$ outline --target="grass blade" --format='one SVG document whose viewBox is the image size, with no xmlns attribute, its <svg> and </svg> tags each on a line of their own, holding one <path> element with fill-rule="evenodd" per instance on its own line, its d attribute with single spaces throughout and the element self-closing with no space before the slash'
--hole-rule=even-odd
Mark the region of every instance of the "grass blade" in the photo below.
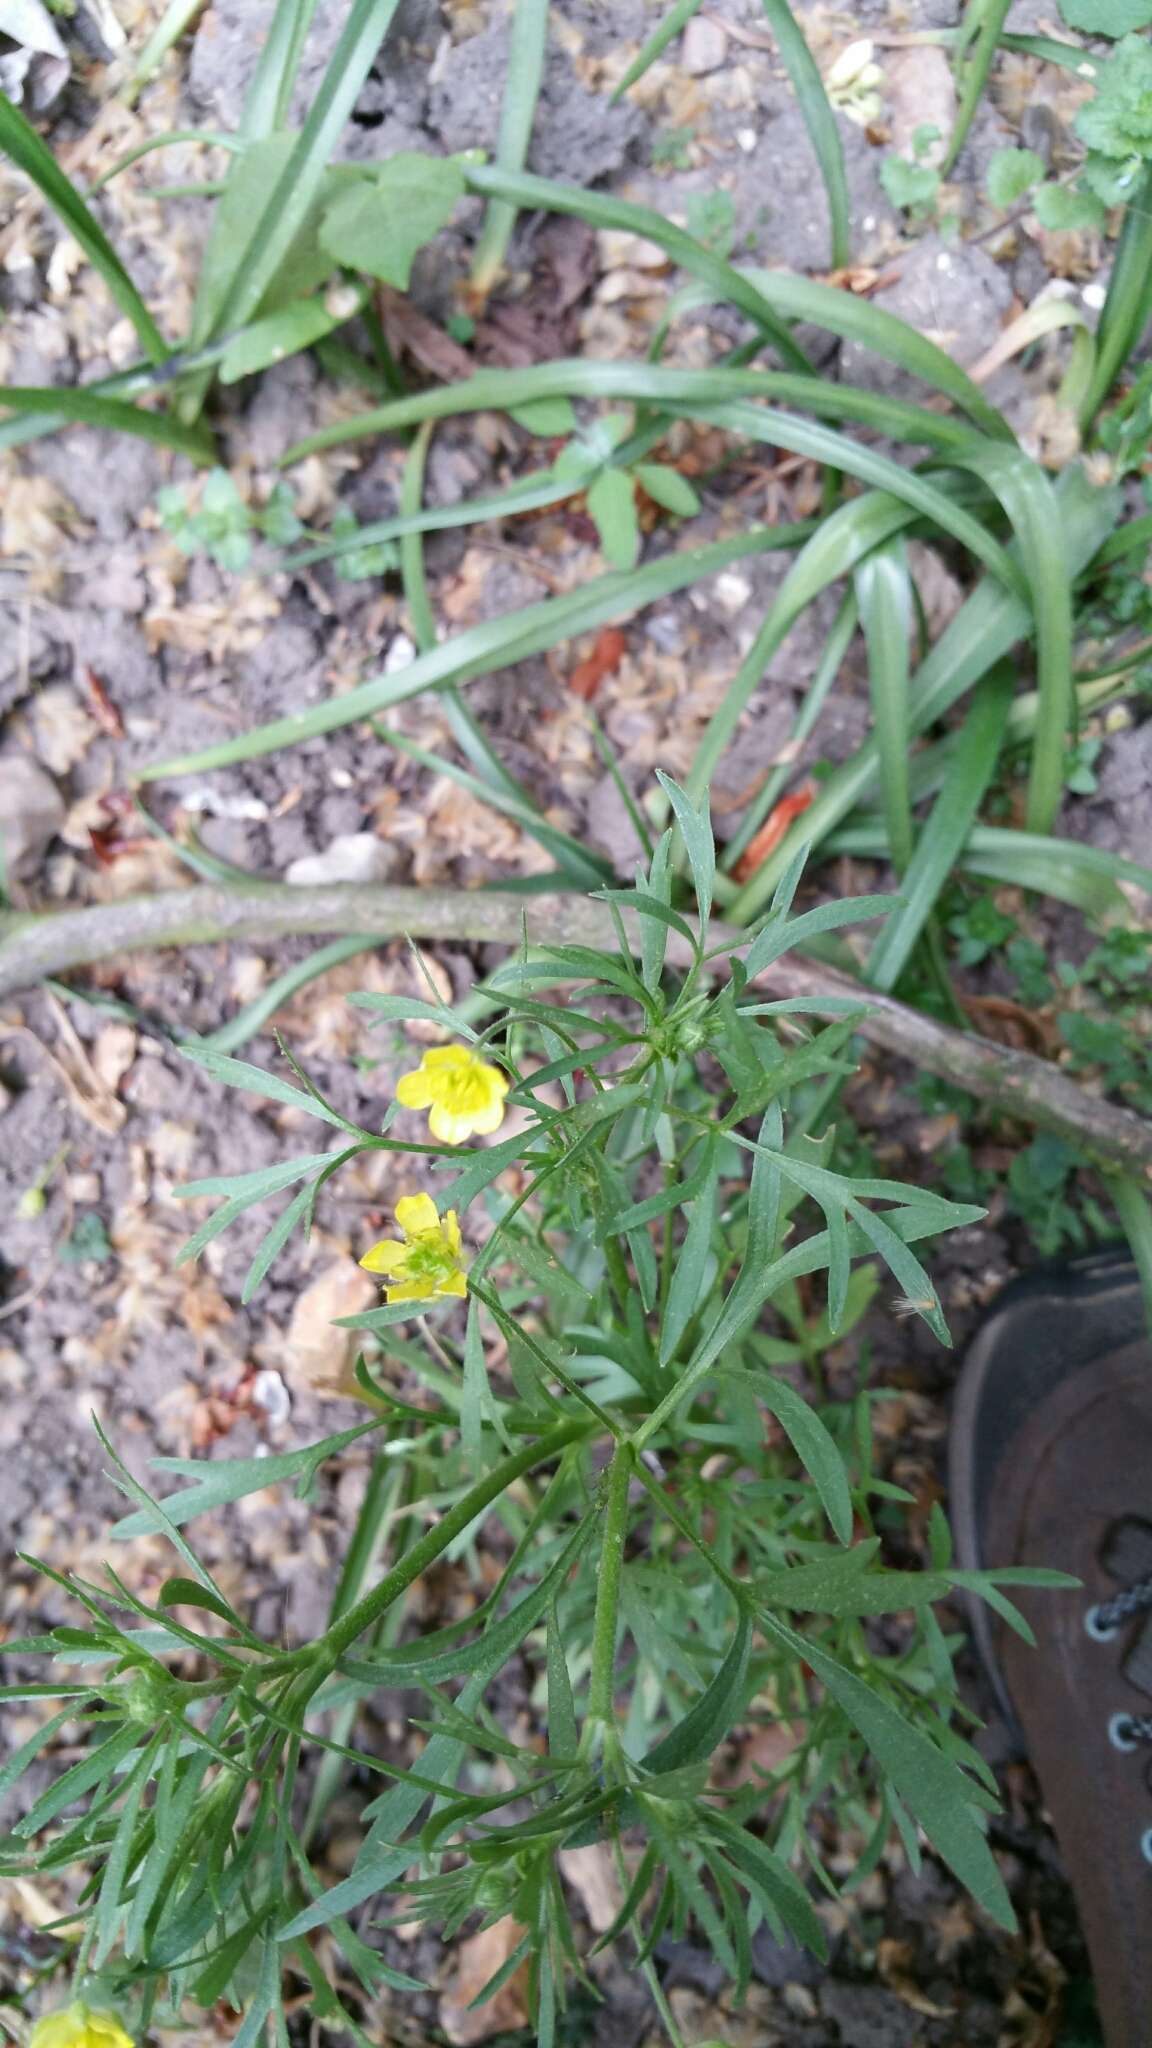
<svg viewBox="0 0 1152 2048">
<path fill-rule="evenodd" d="M 213 310 L 210 331 L 215 334 L 245 324 L 255 313 L 314 203 L 330 157 L 396 12 L 398 0 L 355 0 L 305 122 L 243 244 L 234 251 L 231 276 Z"/>
<path fill-rule="evenodd" d="M 800 750 L 814 728 L 829 692 L 838 675 L 858 623 L 858 611 L 854 592 L 848 591 L 843 599 L 788 740 L 781 752 L 782 758 L 752 803 L 729 851 L 729 861 L 734 865 L 774 806 L 794 771 L 794 764 Z"/>
<path fill-rule="evenodd" d="M 199 1047 L 222 1053 L 232 1053 L 251 1039 L 274 1014 L 302 988 L 343 962 L 365 952 L 379 949 L 378 938 L 349 937 L 335 940 L 313 951 L 307 958 L 292 965 L 265 987 L 258 996 L 212 1033 L 195 1042 Z"/>
<path fill-rule="evenodd" d="M 210 463 L 215 458 L 212 437 L 205 428 L 184 425 L 163 413 L 151 412 L 127 402 L 101 396 L 83 389 L 0 386 L 0 406 L 18 415 L 64 423 L 83 423 L 144 439 L 185 454 L 202 463 Z"/>
<path fill-rule="evenodd" d="M 793 546 L 809 537 L 812 525 L 752 529 L 734 539 L 685 550 L 644 565 L 639 571 L 608 573 L 570 593 L 526 607 L 513 614 L 485 622 L 430 650 L 397 674 L 376 676 L 353 690 L 300 713 L 291 714 L 216 747 L 151 766 L 142 772 L 144 781 L 204 771 L 258 756 L 374 715 L 426 689 L 464 683 L 554 647 L 577 634 L 630 617 L 646 605 L 745 556 Z"/>
<path fill-rule="evenodd" d="M 848 187 L 839 130 L 817 64 L 787 0 L 762 0 L 764 11 L 776 40 L 823 177 L 830 215 L 830 269 L 846 267 L 851 255 Z"/>
<path fill-rule="evenodd" d="M 641 406 L 659 406 L 670 412 L 691 404 L 709 405 L 743 399 L 777 400 L 837 419 L 854 419 L 886 435 L 961 456 L 978 443 L 970 427 L 887 396 L 806 374 L 718 366 L 697 370 L 652 363 L 576 359 L 563 359 L 523 368 L 482 370 L 471 377 L 391 401 L 323 429 L 289 449 L 280 461 L 286 467 L 319 451 L 388 432 L 399 432 L 429 421 L 489 410 L 509 411 L 556 397 L 630 401 Z"/>
<path fill-rule="evenodd" d="M 169 352 L 161 333 L 102 228 L 32 126 L 5 95 L 0 92 L 0 148 L 35 185 L 84 252 L 105 283 L 114 301 L 134 326 L 143 349 L 153 363 L 160 363 Z"/>
<path fill-rule="evenodd" d="M 703 734 L 687 782 L 688 794 L 697 802 L 710 785 L 718 762 L 734 736 L 743 710 L 762 679 L 766 666 L 803 610 L 827 585 L 850 573 L 858 561 L 908 523 L 912 513 L 886 493 L 872 492 L 845 505 L 820 525 L 789 572 L 747 655 Z M 725 865 L 738 858 L 746 841 L 743 832 L 728 850 Z"/>
<path fill-rule="evenodd" d="M 279 0 L 245 99 L 240 133 L 245 143 L 262 138 L 285 126 L 305 37 L 316 10 L 317 0 Z"/>
<path fill-rule="evenodd" d="M 1119 885 L 1126 882 L 1152 894 L 1152 870 L 1124 857 L 1071 840 L 1064 840 L 1003 828 L 976 825 L 969 831 L 959 858 L 965 871 L 1068 902 L 1092 918 L 1129 918 L 1131 909 Z M 825 843 L 828 854 L 847 853 L 866 858 L 886 857 L 886 828 L 880 819 L 862 819 L 833 834 Z"/>
<path fill-rule="evenodd" d="M 928 730 L 1028 633 L 1031 622 L 1028 606 L 1014 593 L 985 578 L 966 601 L 913 677 L 910 695 L 910 728 L 916 736 Z M 873 737 L 829 778 L 801 820 L 730 904 L 728 913 L 734 922 L 749 923 L 765 904 L 800 843 L 816 848 L 869 792 L 877 772 L 877 748 Z M 1116 493 L 1093 489 L 1078 468 L 1065 471 L 1054 498 L 1064 527 L 1070 575 L 1079 574 L 1097 555 L 1116 518 Z"/>
<path fill-rule="evenodd" d="M 949 174 L 965 141 L 986 85 L 1001 34 L 1012 0 L 969 0 L 966 18 L 960 29 L 961 42 L 956 65 L 959 99 L 956 116 L 941 169 L 944 176 Z"/>
<path fill-rule="evenodd" d="M 909 637 L 911 621 L 911 596 L 906 554 L 902 539 L 898 536 L 865 558 L 855 570 L 855 587 L 868 654 L 871 701 L 890 859 L 898 874 L 903 874 L 911 859 L 913 841 L 909 778 Z"/>
<path fill-rule="evenodd" d="M 975 815 L 994 772 L 1004 735 L 1013 689 L 1012 670 L 1005 665 L 994 671 L 978 688 L 958 742 L 946 782 L 920 838 L 902 883 L 903 907 L 892 913 L 875 943 L 867 963 L 866 978 L 875 987 L 889 992 L 898 980 L 969 835 Z"/>
<path fill-rule="evenodd" d="M 680 34 L 701 6 L 703 0 L 678 0 L 633 60 L 611 96 L 611 103 L 616 103 L 651 68 L 671 42 Z"/>
<path fill-rule="evenodd" d="M 157 73 L 168 53 L 184 33 L 191 27 L 202 10 L 203 0 L 170 0 L 170 4 L 146 42 L 126 91 L 126 104 L 131 105 L 144 85 Z"/>
<path fill-rule="evenodd" d="M 1152 316 L 1152 163 L 1146 167 L 1141 184 L 1127 208 L 1098 328 L 1095 369 L 1084 404 L 1082 425 L 1090 425 Z"/>
<path fill-rule="evenodd" d="M 511 791 L 473 774 L 458 763 L 434 751 L 425 749 L 406 735 L 378 724 L 373 725 L 379 737 L 388 745 L 435 774 L 445 776 L 522 827 L 555 859 L 564 881 L 577 888 L 599 888 L 614 877 L 610 863 L 541 816 L 525 792 L 519 792 L 513 782 Z M 447 699 L 458 694 L 454 690 L 443 692 Z"/>
<path fill-rule="evenodd" d="M 524 167 L 532 130 L 544 66 L 548 24 L 548 0 L 517 0 L 510 30 L 508 68 L 495 161 L 502 170 L 517 172 Z M 490 200 L 474 257 L 469 282 L 469 297 L 482 306 L 501 272 L 516 218 L 516 207 L 503 199 Z"/>
<path fill-rule="evenodd" d="M 1064 786 L 1067 737 L 1076 709 L 1072 672 L 1071 572 L 1058 505 L 1049 480 L 1037 464 L 1019 452 L 989 447 L 958 457 L 960 464 L 986 480 L 1009 515 L 1031 591 L 1037 656 L 1038 713 L 1033 736 L 1027 800 L 1028 830 L 1047 834 L 1052 828 Z"/>
</svg>

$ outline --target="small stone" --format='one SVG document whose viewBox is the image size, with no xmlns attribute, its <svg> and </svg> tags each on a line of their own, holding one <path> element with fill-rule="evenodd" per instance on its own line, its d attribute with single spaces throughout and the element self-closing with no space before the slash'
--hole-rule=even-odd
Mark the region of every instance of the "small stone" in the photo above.
<svg viewBox="0 0 1152 2048">
<path fill-rule="evenodd" d="M 65 818 L 65 805 L 55 783 L 40 765 L 28 755 L 11 753 L 0 757 L 0 850 L 7 875 L 17 879 L 30 877 Z"/>
<path fill-rule="evenodd" d="M 360 832 L 335 837 L 322 853 L 302 856 L 292 861 L 285 871 L 285 881 L 292 886 L 303 887 L 342 883 L 372 884 L 385 881 L 395 865 L 396 854 L 392 847 L 371 833 Z"/>
<path fill-rule="evenodd" d="M 688 24 L 683 34 L 681 46 L 681 64 L 684 71 L 691 76 L 701 76 L 717 70 L 726 60 L 728 48 L 728 39 L 725 29 L 720 23 L 697 15 Z"/>
</svg>

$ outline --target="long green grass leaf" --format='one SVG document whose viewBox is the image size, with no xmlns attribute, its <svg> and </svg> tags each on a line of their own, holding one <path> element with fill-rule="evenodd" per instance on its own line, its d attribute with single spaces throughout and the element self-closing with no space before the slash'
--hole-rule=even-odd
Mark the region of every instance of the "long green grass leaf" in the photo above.
<svg viewBox="0 0 1152 2048">
<path fill-rule="evenodd" d="M 296 713 L 196 755 L 158 764 L 145 770 L 143 780 L 200 772 L 277 750 L 374 715 L 426 689 L 489 674 L 607 623 L 631 617 L 647 604 L 747 556 L 793 546 L 811 534 L 807 525 L 750 530 L 737 538 L 672 554 L 635 571 L 609 573 L 570 593 L 526 607 L 509 616 L 482 623 L 419 657 L 399 673 L 377 677 L 304 713 Z"/>
<path fill-rule="evenodd" d="M 1029 607 L 1019 596 L 987 578 L 980 583 L 945 630 L 913 677 L 910 696 L 910 726 L 915 735 L 927 731 L 1028 633 L 1032 621 Z M 800 843 L 818 847 L 869 792 L 876 778 L 878 753 L 874 737 L 830 776 L 800 822 L 727 908 L 734 922 L 749 923 L 765 904 Z M 1054 499 L 1064 527 L 1069 572 L 1074 577 L 1096 556 L 1115 521 L 1117 500 L 1115 492 L 1091 488 L 1078 467 L 1064 472 Z"/>
<path fill-rule="evenodd" d="M 821 523 L 788 573 L 744 660 L 701 738 L 687 782 L 688 792 L 696 802 L 708 790 L 720 759 L 735 735 L 741 714 L 763 678 L 768 663 L 808 604 L 828 585 L 851 573 L 857 562 L 911 522 L 912 510 L 886 493 L 873 491 L 844 505 Z M 726 854 L 725 866 L 735 862 L 751 834 L 742 832 Z"/>
<path fill-rule="evenodd" d="M 956 459 L 987 482 L 1009 515 L 1030 588 L 1037 656 L 1038 714 L 1033 735 L 1027 801 L 1028 830 L 1050 832 L 1063 791 L 1068 730 L 1073 716 L 1071 571 L 1059 506 L 1045 472 L 1022 453 L 988 445 Z"/>
<path fill-rule="evenodd" d="M 1090 424 L 1110 392 L 1117 377 L 1152 317 L 1152 164 L 1148 165 L 1128 206 L 1097 331 L 1096 365 L 1083 408 L 1083 425 Z"/>
<path fill-rule="evenodd" d="M 516 0 L 509 37 L 508 64 L 495 162 L 504 170 L 518 173 L 525 165 L 543 73 L 549 14 L 548 0 Z M 489 203 L 472 264 L 470 286 L 472 294 L 483 302 L 500 274 L 516 220 L 516 207 L 505 200 L 494 199 Z"/>
<path fill-rule="evenodd" d="M 155 364 L 161 362 L 168 353 L 167 345 L 120 259 L 97 220 L 24 115 L 0 91 L 0 149 L 33 182 L 82 249 L 104 281 L 116 304 L 134 326 L 144 351 Z"/>
<path fill-rule="evenodd" d="M 701 370 L 651 363 L 574 358 L 513 369 L 485 369 L 464 380 L 395 399 L 323 429 L 289 449 L 281 460 L 285 467 L 320 450 L 439 419 L 486 410 L 511 411 L 557 397 L 631 401 L 675 411 L 686 405 L 715 405 L 738 399 L 762 398 L 796 405 L 836 419 L 854 419 L 890 437 L 928 445 L 944 454 L 980 446 L 970 426 L 884 395 L 808 374 L 716 366 Z"/>
<path fill-rule="evenodd" d="M 1012 0 L 969 0 L 966 18 L 960 29 L 961 44 L 956 65 L 959 94 L 957 111 L 941 168 L 944 176 L 950 172 L 965 141 L 981 99 Z"/>
<path fill-rule="evenodd" d="M 628 67 L 612 94 L 612 103 L 616 102 L 636 84 L 659 58 L 672 41 L 680 34 L 703 4 L 703 0 L 677 0 L 668 14 L 652 33 Z"/>
<path fill-rule="evenodd" d="M 305 37 L 317 9 L 317 0 L 278 0 L 270 27 L 262 45 L 257 65 L 246 95 L 240 129 L 241 138 L 246 143 L 263 138 L 285 125 L 297 76 Z"/>
<path fill-rule="evenodd" d="M 657 242 L 676 262 L 707 285 L 718 301 L 730 301 L 779 339 L 782 321 L 812 322 L 899 365 L 951 398 L 984 432 L 1013 442 L 1012 430 L 971 379 L 942 350 L 901 319 L 852 294 L 788 272 L 734 267 L 653 209 L 523 173 L 513 177 L 492 167 L 468 167 L 466 173 L 470 188 L 484 196 L 502 196 L 521 206 L 574 215 L 596 227 L 621 228 Z M 785 332 L 788 356 L 794 368 L 813 375 L 813 366 Z"/>
<path fill-rule="evenodd" d="M 867 961 L 866 979 L 879 990 L 890 991 L 901 974 L 944 886 L 950 877 L 997 764 L 1004 735 L 1013 688 L 1012 671 L 1004 665 L 991 673 L 978 687 L 951 761 L 948 776 L 902 881 L 903 907 L 892 912 Z"/>
<path fill-rule="evenodd" d="M 851 256 L 848 188 L 840 134 L 818 67 L 804 35 L 787 0 L 761 0 L 820 167 L 828 203 L 830 219 L 830 268 L 837 269 L 848 265 Z"/>
<path fill-rule="evenodd" d="M 1152 1336 L 1152 1209 L 1146 1187 L 1130 1176 L 1107 1176 L 1107 1183 L 1136 1266 L 1140 1282 L 1148 1332 Z"/>
<path fill-rule="evenodd" d="M 868 656 L 873 725 L 877 745 L 882 801 L 887 828 L 889 857 L 898 874 L 903 874 L 912 856 L 912 819 L 909 786 L 909 637 L 911 625 L 911 595 L 906 553 L 901 538 L 895 538 L 866 557 L 855 569 L 855 587 Z"/>
<path fill-rule="evenodd" d="M 1076 841 L 1035 835 L 1011 829 L 976 825 L 967 835 L 958 860 L 966 871 L 1068 902 L 1094 918 L 1126 916 L 1129 908 L 1120 885 L 1125 882 L 1152 894 L 1152 869 L 1118 855 Z M 851 822 L 831 835 L 826 843 L 828 854 L 846 853 L 865 858 L 885 858 L 887 843 L 885 826 L 879 819 Z"/>
<path fill-rule="evenodd" d="M 220 333 L 246 323 L 256 311 L 314 204 L 336 143 L 391 24 L 400 0 L 355 0 L 306 119 L 245 239 L 232 250 L 230 275 L 212 310 L 211 332 Z M 200 340 L 210 338 L 197 328 Z"/>
<path fill-rule="evenodd" d="M 164 413 L 149 411 L 127 402 L 99 396 L 87 390 L 47 387 L 17 387 L 0 385 L 0 406 L 18 415 L 51 419 L 56 423 L 81 423 L 143 439 L 187 455 L 202 463 L 212 462 L 215 448 L 210 434 L 202 427 L 185 425 Z"/>
</svg>

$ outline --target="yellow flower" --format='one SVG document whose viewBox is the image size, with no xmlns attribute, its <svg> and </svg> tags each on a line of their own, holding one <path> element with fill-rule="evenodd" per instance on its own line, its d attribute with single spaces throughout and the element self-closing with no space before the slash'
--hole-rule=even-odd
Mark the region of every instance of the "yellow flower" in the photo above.
<svg viewBox="0 0 1152 2048">
<path fill-rule="evenodd" d="M 385 1291 L 388 1303 L 450 1297 L 465 1297 L 468 1285 L 461 1261 L 461 1235 L 456 1212 L 450 1209 L 442 1220 L 430 1195 L 423 1193 L 398 1199 L 395 1215 L 405 1241 L 386 1239 L 376 1243 L 358 1263 L 369 1272 L 389 1276 Z"/>
<path fill-rule="evenodd" d="M 430 1109 L 429 1125 L 432 1136 L 446 1144 L 461 1144 L 474 1134 L 488 1135 L 496 1131 L 503 1120 L 509 1083 L 503 1073 L 463 1045 L 431 1047 L 424 1055 L 419 1068 L 400 1077 L 396 1090 L 397 1100 L 405 1109 Z"/>
<path fill-rule="evenodd" d="M 95 2011 L 81 2001 L 76 2001 L 67 2008 L 46 2016 L 37 2022 L 30 2037 L 29 2048 L 133 2048 L 132 2038 L 111 2014 Z"/>
</svg>

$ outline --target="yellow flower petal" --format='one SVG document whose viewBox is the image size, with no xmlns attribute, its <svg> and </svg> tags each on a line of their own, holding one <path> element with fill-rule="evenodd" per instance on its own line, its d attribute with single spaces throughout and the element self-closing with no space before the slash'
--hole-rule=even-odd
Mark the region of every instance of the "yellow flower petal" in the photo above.
<svg viewBox="0 0 1152 2048">
<path fill-rule="evenodd" d="M 456 1210 L 449 1210 L 443 1219 L 443 1227 L 446 1241 L 453 1255 L 458 1256 L 461 1250 L 461 1233 Z"/>
<path fill-rule="evenodd" d="M 81 2001 L 76 2001 L 66 2009 L 42 2018 L 33 2029 L 29 2041 L 29 2048 L 133 2048 L 132 2038 L 111 2014 L 94 2011 Z"/>
<path fill-rule="evenodd" d="M 406 1281 L 395 1284 L 388 1284 L 385 1289 L 386 1300 L 389 1305 L 395 1302 L 406 1301 L 415 1301 L 430 1298 L 430 1291 L 427 1283 L 420 1281 Z"/>
<path fill-rule="evenodd" d="M 467 1047 L 456 1044 L 448 1045 L 431 1047 L 424 1053 L 421 1064 L 424 1069 L 443 1070 L 469 1066 L 476 1057 Z"/>
<path fill-rule="evenodd" d="M 396 1098 L 402 1107 L 419 1110 L 429 1107 L 434 1099 L 434 1085 L 431 1077 L 421 1068 L 402 1075 L 396 1085 Z"/>
<path fill-rule="evenodd" d="M 409 1257 L 409 1247 L 396 1240 L 383 1240 L 372 1246 L 359 1262 L 360 1266 L 371 1273 L 391 1274 L 404 1269 Z"/>
<path fill-rule="evenodd" d="M 481 1135 L 489 1135 L 495 1132 L 503 1122 L 506 1111 L 502 1092 L 485 1107 L 473 1112 L 471 1120 L 474 1133 Z"/>
<path fill-rule="evenodd" d="M 457 1145 L 467 1141 L 474 1129 L 474 1112 L 454 1112 L 438 1102 L 432 1107 L 429 1118 L 429 1129 L 432 1136 L 444 1144 Z"/>
<path fill-rule="evenodd" d="M 467 1278 L 462 1270 L 458 1270 L 438 1285 L 436 1290 L 437 1294 L 459 1297 L 467 1297 Z"/>
<path fill-rule="evenodd" d="M 439 1230 L 440 1220 L 436 1204 L 428 1193 L 421 1193 L 403 1197 L 396 1202 L 395 1211 L 396 1219 L 406 1238 L 411 1238 L 420 1234 Z"/>
</svg>

